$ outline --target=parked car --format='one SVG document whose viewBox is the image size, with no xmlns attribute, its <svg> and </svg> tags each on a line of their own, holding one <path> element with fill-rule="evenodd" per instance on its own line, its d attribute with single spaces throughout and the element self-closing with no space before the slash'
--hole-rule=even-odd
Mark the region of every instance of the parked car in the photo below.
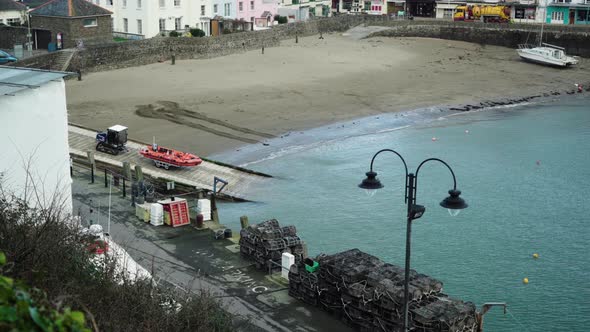
<svg viewBox="0 0 590 332">
<path fill-rule="evenodd" d="M 10 54 L 1 50 L 0 51 L 0 64 L 5 64 L 11 62 L 16 62 L 18 59 Z"/>
</svg>

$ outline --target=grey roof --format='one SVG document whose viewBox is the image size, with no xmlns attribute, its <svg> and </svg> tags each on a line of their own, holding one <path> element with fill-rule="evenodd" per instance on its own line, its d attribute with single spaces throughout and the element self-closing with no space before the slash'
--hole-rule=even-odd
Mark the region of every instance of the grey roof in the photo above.
<svg viewBox="0 0 590 332">
<path fill-rule="evenodd" d="M 68 17 L 102 16 L 109 15 L 109 16 L 113 13 L 86 0 L 53 0 L 37 7 L 29 13 L 34 16 L 45 16 Z"/>
<path fill-rule="evenodd" d="M 24 90 L 37 88 L 48 82 L 62 78 L 74 74 L 72 73 L 41 70 L 35 69 L 4 66 L 0 66 L 0 96 L 9 95 L 13 95 L 17 92 Z"/>
<path fill-rule="evenodd" d="M 26 10 L 26 6 L 20 3 L 13 0 L 0 0 L 0 11 L 6 11 L 13 10 L 22 11 Z"/>
</svg>

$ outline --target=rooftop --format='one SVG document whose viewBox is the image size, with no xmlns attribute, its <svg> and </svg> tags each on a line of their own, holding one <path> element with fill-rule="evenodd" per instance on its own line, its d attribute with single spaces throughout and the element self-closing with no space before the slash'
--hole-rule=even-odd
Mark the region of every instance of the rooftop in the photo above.
<svg viewBox="0 0 590 332">
<path fill-rule="evenodd" d="M 64 72 L 50 71 L 34 69 L 3 66 L 0 66 L 0 96 L 9 95 L 13 95 L 21 90 L 37 88 L 48 82 L 61 79 L 72 74 L 73 73 Z"/>
<path fill-rule="evenodd" d="M 26 10 L 26 6 L 20 3 L 13 0 L 0 0 L 0 11 L 8 11 L 13 10 L 22 11 Z"/>
<path fill-rule="evenodd" d="M 39 6 L 30 12 L 31 15 L 36 16 L 72 17 L 100 16 L 111 15 L 111 12 L 86 0 L 53 0 Z"/>
</svg>

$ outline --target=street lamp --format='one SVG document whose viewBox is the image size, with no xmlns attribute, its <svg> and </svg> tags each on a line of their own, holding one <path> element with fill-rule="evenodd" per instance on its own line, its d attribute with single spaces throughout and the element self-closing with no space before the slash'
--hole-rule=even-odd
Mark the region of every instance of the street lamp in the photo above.
<svg viewBox="0 0 590 332">
<path fill-rule="evenodd" d="M 421 217 L 425 211 L 425 207 L 416 203 L 417 183 L 417 179 L 420 168 L 427 162 L 432 161 L 437 161 L 445 165 L 450 171 L 453 178 L 453 189 L 449 190 L 449 196 L 440 203 L 442 207 L 447 208 L 449 212 L 452 216 L 456 216 L 460 210 L 469 207 L 463 199 L 459 197 L 461 193 L 456 187 L 456 180 L 454 172 L 447 163 L 437 158 L 429 158 L 421 162 L 417 169 L 415 174 L 408 172 L 407 164 L 401 155 L 397 152 L 391 149 L 382 149 L 373 156 L 370 166 L 370 171 L 366 173 L 366 177 L 358 187 L 368 190 L 373 190 L 383 188 L 383 186 L 377 177 L 377 173 L 373 171 L 373 164 L 377 155 L 383 152 L 391 152 L 397 155 L 402 161 L 404 165 L 406 177 L 405 194 L 405 201 L 407 205 L 407 222 L 406 245 L 405 275 L 404 288 L 404 316 L 403 331 L 408 331 L 409 327 L 408 317 L 409 305 L 409 286 L 411 242 L 411 225 L 412 221 Z"/>
</svg>

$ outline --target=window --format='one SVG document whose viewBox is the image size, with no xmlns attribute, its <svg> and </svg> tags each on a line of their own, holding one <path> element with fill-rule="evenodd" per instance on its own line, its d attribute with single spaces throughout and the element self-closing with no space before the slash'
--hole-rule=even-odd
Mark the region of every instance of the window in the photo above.
<svg viewBox="0 0 590 332">
<path fill-rule="evenodd" d="M 142 34 L 142 20 L 138 19 L 137 22 L 137 32 L 138 34 Z"/>
<path fill-rule="evenodd" d="M 20 23 L 20 18 L 7 18 L 6 20 L 6 24 L 9 25 L 19 25 Z M 94 26 L 96 26 L 96 19 L 94 19 L 95 23 Z"/>
<path fill-rule="evenodd" d="M 205 5 L 201 5 L 201 16 L 205 16 L 205 12 L 206 8 Z"/>
<path fill-rule="evenodd" d="M 122 2 L 122 6 L 124 9 L 127 5 L 127 0 L 123 0 Z"/>
<path fill-rule="evenodd" d="M 250 21 L 253 22 L 255 21 L 255 18 L 254 17 L 250 17 Z"/>
<path fill-rule="evenodd" d="M 180 7 L 181 5 L 181 0 L 174 0 L 174 6 L 176 7 Z"/>
<path fill-rule="evenodd" d="M 113 6 L 113 0 L 107 0 L 107 4 L 110 6 Z"/>
<path fill-rule="evenodd" d="M 232 3 L 225 3 L 224 6 L 224 16 L 230 16 L 231 4 Z"/>
<path fill-rule="evenodd" d="M 213 9 L 214 13 L 217 14 L 218 10 L 218 5 L 216 4 L 214 4 Z"/>
<path fill-rule="evenodd" d="M 166 29 L 165 19 L 159 19 L 159 31 L 165 31 Z"/>
<path fill-rule="evenodd" d="M 160 8 L 164 8 L 165 6 L 165 0 L 159 0 L 159 6 Z"/>
<path fill-rule="evenodd" d="M 254 10 L 254 1 L 250 1 L 250 10 Z"/>
<path fill-rule="evenodd" d="M 127 18 L 123 18 L 123 28 L 124 32 L 128 32 L 128 20 Z"/>
<path fill-rule="evenodd" d="M 243 11 L 243 2 L 239 2 L 239 10 L 240 12 Z"/>
<path fill-rule="evenodd" d="M 182 21 L 181 23 L 182 18 L 176 18 L 175 21 L 175 30 L 180 30 L 182 27 Z"/>
<path fill-rule="evenodd" d="M 551 19 L 557 21 L 563 21 L 564 17 L 564 13 L 562 12 L 553 12 L 552 15 Z"/>
<path fill-rule="evenodd" d="M 586 10 L 578 9 L 577 14 L 577 20 L 580 21 L 588 21 L 588 10 Z"/>
<path fill-rule="evenodd" d="M 95 18 L 88 18 L 83 20 L 83 26 L 86 27 L 93 27 L 97 26 L 97 19 Z M 9 22 L 10 22 L 10 19 L 6 20 Z"/>
<path fill-rule="evenodd" d="M 453 9 L 451 9 L 445 8 L 443 11 L 443 18 L 453 18 Z"/>
<path fill-rule="evenodd" d="M 141 9 L 142 5 L 142 0 L 137 0 L 137 8 L 140 9 Z"/>
</svg>

